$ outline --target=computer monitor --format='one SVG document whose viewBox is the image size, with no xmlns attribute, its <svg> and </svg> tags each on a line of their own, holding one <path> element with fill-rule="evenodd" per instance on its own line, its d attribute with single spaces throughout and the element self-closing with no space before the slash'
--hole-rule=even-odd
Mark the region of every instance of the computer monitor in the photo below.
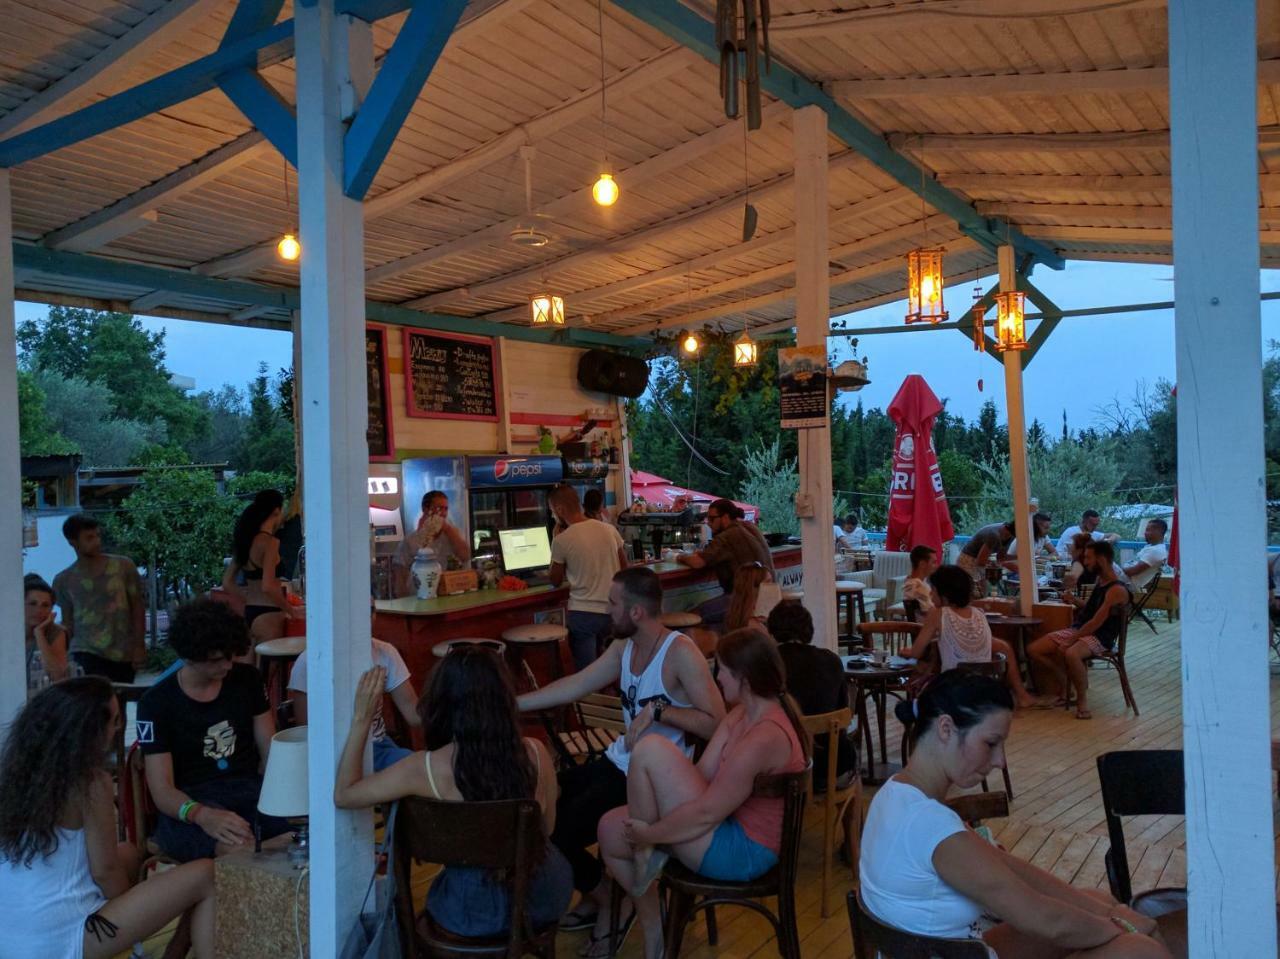
<svg viewBox="0 0 1280 959">
<path fill-rule="evenodd" d="M 549 567 L 551 560 L 550 540 L 545 525 L 527 528 L 506 530 L 500 530 L 498 534 L 504 568 L 508 572 L 542 569 Z"/>
</svg>

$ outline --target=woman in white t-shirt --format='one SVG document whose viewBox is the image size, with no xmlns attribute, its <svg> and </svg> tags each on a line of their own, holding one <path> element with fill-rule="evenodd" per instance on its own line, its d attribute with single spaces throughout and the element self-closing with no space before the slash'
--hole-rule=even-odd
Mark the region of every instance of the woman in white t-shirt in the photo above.
<svg viewBox="0 0 1280 959">
<path fill-rule="evenodd" d="M 913 933 L 936 938 L 973 938 L 983 940 L 999 959 L 1168 959 L 1170 953 L 1149 935 L 1156 922 L 1115 902 L 1103 891 L 1076 888 L 990 844 L 967 827 L 943 802 L 952 787 L 972 788 L 995 769 L 1004 767 L 1004 747 L 1011 723 L 1013 702 L 1005 686 L 989 678 L 952 671 L 941 675 L 916 701 L 898 706 L 912 727 L 913 749 L 907 768 L 884 783 L 871 803 L 863 833 L 860 860 L 861 895 L 869 911 L 884 922 Z"/>
</svg>

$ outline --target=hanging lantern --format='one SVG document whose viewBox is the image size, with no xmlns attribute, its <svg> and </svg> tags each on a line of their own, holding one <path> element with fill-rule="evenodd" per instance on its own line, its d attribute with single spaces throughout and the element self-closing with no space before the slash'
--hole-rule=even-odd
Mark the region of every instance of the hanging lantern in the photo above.
<svg viewBox="0 0 1280 959">
<path fill-rule="evenodd" d="M 734 366 L 739 367 L 748 367 L 756 365 L 758 356 L 758 349 L 757 345 L 744 330 L 740 338 L 734 342 Z"/>
<path fill-rule="evenodd" d="M 972 324 L 972 334 L 975 351 L 984 352 L 986 348 L 985 327 L 985 312 L 981 308 L 981 299 L 973 305 L 971 312 Z"/>
<path fill-rule="evenodd" d="M 563 326 L 565 322 L 565 307 L 563 298 L 552 294 L 542 293 L 534 296 L 530 301 L 533 325 L 548 325 Z"/>
<path fill-rule="evenodd" d="M 908 312 L 905 319 L 907 324 L 922 322 L 939 323 L 947 320 L 949 315 L 944 308 L 943 297 L 944 278 L 943 273 L 943 248 L 921 249 L 917 248 L 908 254 Z"/>
<path fill-rule="evenodd" d="M 684 353 L 689 356 L 693 356 L 697 354 L 701 345 L 696 333 L 690 332 L 681 337 L 681 348 Z"/>
<path fill-rule="evenodd" d="M 277 245 L 277 252 L 281 259 L 290 262 L 296 261 L 300 258 L 301 250 L 301 246 L 295 235 L 291 233 L 286 233 L 279 241 Z"/>
<path fill-rule="evenodd" d="M 592 186 L 592 195 L 595 202 L 600 206 L 607 207 L 614 205 L 618 199 L 620 192 L 619 187 L 612 174 L 603 171 Z"/>
<path fill-rule="evenodd" d="M 997 349 L 1001 352 L 1024 350 L 1027 346 L 1025 335 L 1025 295 L 1022 291 L 1000 292 L 995 297 L 997 307 L 996 340 Z"/>
</svg>

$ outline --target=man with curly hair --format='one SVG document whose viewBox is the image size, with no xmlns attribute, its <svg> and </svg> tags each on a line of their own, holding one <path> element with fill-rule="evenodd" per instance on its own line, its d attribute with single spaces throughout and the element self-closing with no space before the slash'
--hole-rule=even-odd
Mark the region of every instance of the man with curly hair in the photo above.
<svg viewBox="0 0 1280 959">
<path fill-rule="evenodd" d="M 171 622 L 169 642 L 182 659 L 182 666 L 147 691 L 138 704 L 136 737 L 144 754 L 147 784 L 161 814 L 155 837 L 162 850 L 180 862 L 219 855 L 252 841 L 262 772 L 275 726 L 257 669 L 233 660 L 249 649 L 249 633 L 243 618 L 223 604 L 202 598 L 182 607 Z M 264 839 L 285 832 L 288 824 L 272 817 L 259 817 Z"/>
</svg>

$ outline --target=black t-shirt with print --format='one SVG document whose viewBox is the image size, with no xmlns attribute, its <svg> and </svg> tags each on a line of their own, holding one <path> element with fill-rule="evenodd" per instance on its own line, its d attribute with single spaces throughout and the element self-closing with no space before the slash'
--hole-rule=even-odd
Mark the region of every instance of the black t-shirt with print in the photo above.
<svg viewBox="0 0 1280 959">
<path fill-rule="evenodd" d="M 174 786 L 184 789 L 217 779 L 258 775 L 260 758 L 254 734 L 254 717 L 268 711 L 269 706 L 257 669 L 238 662 L 227 675 L 217 697 L 209 703 L 199 702 L 187 696 L 180 686 L 176 672 L 158 683 L 144 694 L 137 707 L 137 739 L 144 754 L 172 754 Z"/>
</svg>

